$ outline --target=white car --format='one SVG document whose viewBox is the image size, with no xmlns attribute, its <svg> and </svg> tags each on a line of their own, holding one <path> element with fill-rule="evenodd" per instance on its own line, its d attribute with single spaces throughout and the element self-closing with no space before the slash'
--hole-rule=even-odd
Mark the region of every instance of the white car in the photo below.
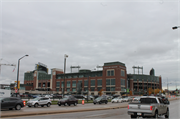
<svg viewBox="0 0 180 119">
<path fill-rule="evenodd" d="M 121 99 L 124 101 L 122 102 L 128 102 L 130 100 L 126 97 Z"/>
<path fill-rule="evenodd" d="M 118 97 L 115 98 L 111 100 L 112 103 L 117 102 L 115 103 L 121 102 L 122 103 L 123 102 L 122 98 Z"/>
<path fill-rule="evenodd" d="M 45 95 L 45 97 L 50 98 L 54 97 L 51 95 Z"/>
<path fill-rule="evenodd" d="M 139 101 L 140 99 L 140 97 L 135 97 L 135 99 L 134 97 L 132 101 Z"/>
</svg>

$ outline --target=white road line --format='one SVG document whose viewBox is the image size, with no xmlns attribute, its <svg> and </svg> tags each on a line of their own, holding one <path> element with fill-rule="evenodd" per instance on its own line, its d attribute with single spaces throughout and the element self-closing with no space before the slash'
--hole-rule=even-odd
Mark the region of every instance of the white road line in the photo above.
<svg viewBox="0 0 180 119">
<path fill-rule="evenodd" d="M 98 114 L 94 115 L 86 116 L 86 118 L 91 117 L 100 116 L 108 114 L 106 113 L 102 114 Z"/>
</svg>

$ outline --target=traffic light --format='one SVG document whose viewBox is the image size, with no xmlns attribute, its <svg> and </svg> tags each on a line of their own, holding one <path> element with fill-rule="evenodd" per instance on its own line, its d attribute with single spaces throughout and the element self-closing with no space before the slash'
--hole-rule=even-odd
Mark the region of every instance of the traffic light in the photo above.
<svg viewBox="0 0 180 119">
<path fill-rule="evenodd" d="M 15 85 L 14 89 L 17 89 L 17 81 L 15 81 Z M 18 89 L 20 89 L 20 81 L 18 81 Z"/>
</svg>

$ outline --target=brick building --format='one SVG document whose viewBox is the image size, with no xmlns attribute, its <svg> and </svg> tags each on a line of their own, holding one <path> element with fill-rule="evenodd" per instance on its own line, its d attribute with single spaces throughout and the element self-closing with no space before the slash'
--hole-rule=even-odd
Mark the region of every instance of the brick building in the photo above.
<svg viewBox="0 0 180 119">
<path fill-rule="evenodd" d="M 51 74 L 46 73 L 48 72 L 47 66 L 41 64 L 35 65 L 37 66 L 35 70 L 26 72 L 24 76 L 24 84 L 26 84 L 26 90 L 52 91 L 54 93 L 62 93 L 65 85 L 65 89 L 65 94 L 70 93 L 77 93 L 86 94 L 89 90 L 89 94 L 96 95 L 97 95 L 100 90 L 102 89 L 104 94 L 119 94 L 123 92 L 126 92 L 126 89 L 131 90 L 132 90 L 134 94 L 136 94 L 140 91 L 144 93 L 146 93 L 146 92 L 149 87 L 162 89 L 161 81 L 161 77 L 156 76 L 152 75 L 136 74 L 127 74 L 126 67 L 124 63 L 118 62 L 107 62 L 109 63 L 104 63 L 103 69 L 98 71 L 93 71 L 86 69 L 82 69 L 75 73 L 68 73 L 64 74 L 63 70 L 55 68 L 51 69 Z M 65 78 L 65 84 L 64 83 L 64 76 Z"/>
</svg>

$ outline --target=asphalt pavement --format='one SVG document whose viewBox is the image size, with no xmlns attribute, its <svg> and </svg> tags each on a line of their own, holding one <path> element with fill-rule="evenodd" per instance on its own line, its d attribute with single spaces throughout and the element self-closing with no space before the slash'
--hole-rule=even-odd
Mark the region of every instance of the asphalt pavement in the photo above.
<svg viewBox="0 0 180 119">
<path fill-rule="evenodd" d="M 1 111 L 1 118 L 10 117 L 26 116 L 33 115 L 39 115 L 52 114 L 67 113 L 80 112 L 102 110 L 117 109 L 122 108 L 126 108 L 128 106 L 128 102 L 120 103 L 112 103 L 110 102 L 107 104 L 96 105 L 92 104 L 83 104 L 85 105 L 79 104 L 76 106 L 70 105 L 72 106 L 63 106 L 59 107 L 58 105 L 51 105 L 51 107 L 42 107 L 44 108 L 40 107 L 38 108 L 30 107 L 32 108 L 26 107 L 25 107 L 20 110 L 13 110 Z M 180 98 L 171 98 L 168 100 L 172 101 Z"/>
</svg>

